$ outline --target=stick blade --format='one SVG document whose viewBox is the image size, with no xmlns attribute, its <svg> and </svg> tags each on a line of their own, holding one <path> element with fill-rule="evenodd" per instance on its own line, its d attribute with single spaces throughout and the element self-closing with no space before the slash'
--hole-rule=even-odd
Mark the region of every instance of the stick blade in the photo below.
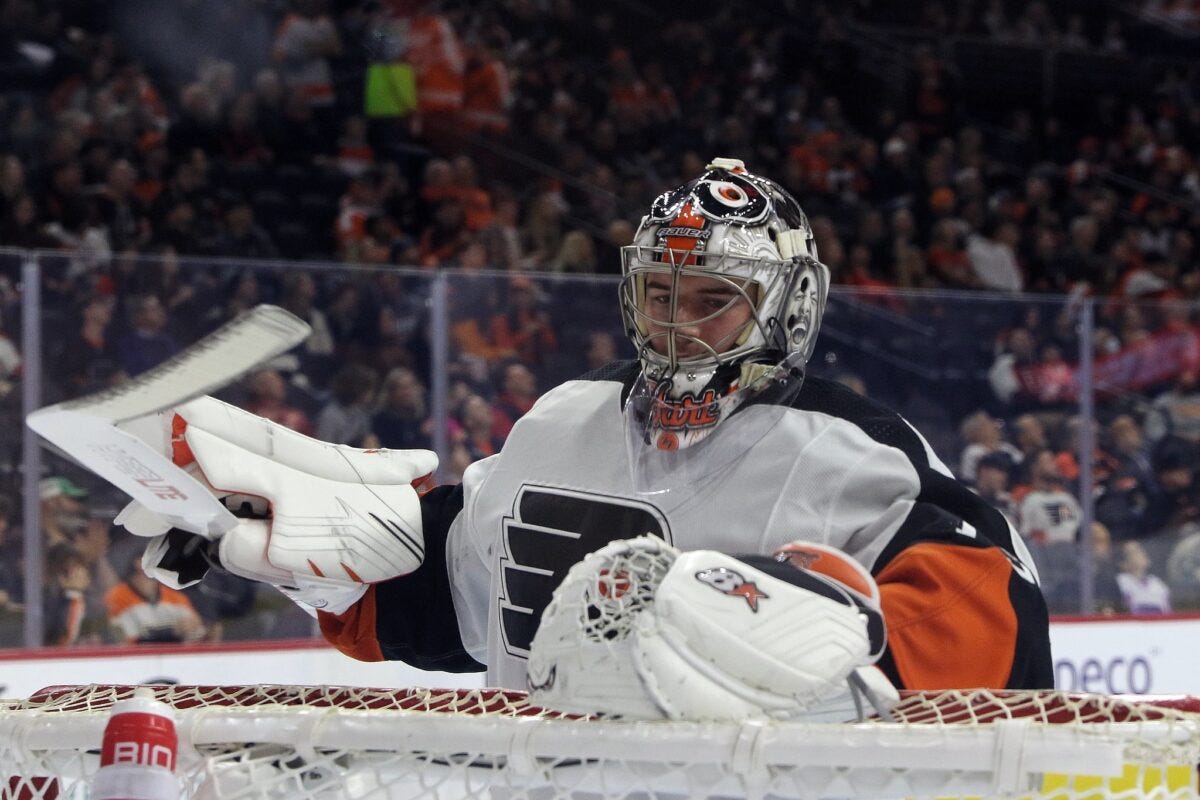
<svg viewBox="0 0 1200 800">
<path fill-rule="evenodd" d="M 170 359 L 118 386 L 84 397 L 57 404 L 49 408 L 79 411 L 115 423 L 143 416 L 175 406 L 228 384 L 264 362 L 289 350 L 307 338 L 311 330 L 307 323 L 279 306 L 262 304 L 237 317 Z"/>
<path fill-rule="evenodd" d="M 82 465 L 121 490 L 174 526 L 216 539 L 237 524 L 237 519 L 205 486 L 137 436 L 113 426 L 109 420 L 68 409 L 45 409 L 30 415 L 27 422 L 34 431 Z"/>
<path fill-rule="evenodd" d="M 56 448 L 178 527 L 208 536 L 218 536 L 236 524 L 236 519 L 199 481 L 172 463 L 170 458 L 142 438 L 116 427 L 120 423 L 136 420 L 182 404 L 229 383 L 268 360 L 283 353 L 303 341 L 312 332 L 308 324 L 286 310 L 272 305 L 260 305 L 231 321 L 163 363 L 119 386 L 35 411 L 26 418 L 27 425 Z"/>
</svg>

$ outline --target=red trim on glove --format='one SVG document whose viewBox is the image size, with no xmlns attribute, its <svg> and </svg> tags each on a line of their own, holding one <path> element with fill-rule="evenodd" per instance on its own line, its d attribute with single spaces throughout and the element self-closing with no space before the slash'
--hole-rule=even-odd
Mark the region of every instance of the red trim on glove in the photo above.
<svg viewBox="0 0 1200 800">
<path fill-rule="evenodd" d="M 188 422 L 178 414 L 174 414 L 171 423 L 171 439 L 172 461 L 176 466 L 185 467 L 196 461 L 195 457 L 185 438 Z"/>
</svg>

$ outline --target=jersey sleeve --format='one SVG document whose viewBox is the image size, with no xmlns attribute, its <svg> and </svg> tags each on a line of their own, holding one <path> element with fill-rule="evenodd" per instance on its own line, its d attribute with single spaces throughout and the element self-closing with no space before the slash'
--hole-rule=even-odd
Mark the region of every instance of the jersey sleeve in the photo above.
<svg viewBox="0 0 1200 800">
<path fill-rule="evenodd" d="M 922 476 L 922 492 L 872 569 L 879 587 L 889 643 L 879 665 L 899 687 L 914 689 L 985 687 L 1015 689 L 1052 688 L 1053 680 L 1046 605 L 1022 543 L 1001 513 L 952 478 L 930 471 Z"/>
<path fill-rule="evenodd" d="M 447 540 L 463 506 L 463 486 L 436 487 L 421 498 L 423 531 L 427 554 L 420 567 L 410 574 L 372 585 L 360 600 L 343 614 L 317 613 L 323 637 L 345 654 L 363 661 L 399 660 L 421 669 L 449 672 L 480 672 L 485 668 L 464 646 L 460 633 L 447 561 Z"/>
</svg>

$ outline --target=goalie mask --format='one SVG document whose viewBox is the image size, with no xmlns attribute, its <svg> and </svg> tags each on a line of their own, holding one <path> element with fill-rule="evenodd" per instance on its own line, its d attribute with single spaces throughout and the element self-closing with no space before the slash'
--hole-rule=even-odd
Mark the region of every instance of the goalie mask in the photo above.
<svg viewBox="0 0 1200 800">
<path fill-rule="evenodd" d="M 809 222 L 797 202 L 779 184 L 746 171 L 741 161 L 716 158 L 699 178 L 659 196 L 640 224 L 632 245 L 622 248 L 621 308 L 626 332 L 636 349 L 643 371 L 626 407 L 635 445 L 664 453 L 685 449 L 702 441 L 750 397 L 768 388 L 783 393 L 797 390 L 812 352 L 828 294 L 829 271 L 818 259 Z"/>
</svg>

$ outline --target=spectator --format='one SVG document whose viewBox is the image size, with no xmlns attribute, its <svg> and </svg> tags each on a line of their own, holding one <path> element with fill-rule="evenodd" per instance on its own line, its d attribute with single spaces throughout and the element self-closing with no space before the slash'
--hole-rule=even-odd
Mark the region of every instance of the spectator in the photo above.
<svg viewBox="0 0 1200 800">
<path fill-rule="evenodd" d="M 59 247 L 59 240 L 45 232 L 36 200 L 30 195 L 19 195 L 13 200 L 12 204 L 0 226 L 0 240 L 7 246 L 37 249 L 51 249 Z"/>
<path fill-rule="evenodd" d="M 53 476 L 41 480 L 39 484 L 40 512 L 43 539 L 47 547 L 62 544 L 70 543 L 83 527 L 83 513 L 84 507 L 81 500 L 88 497 L 89 492 L 64 476 Z"/>
<path fill-rule="evenodd" d="M 1136 541 L 1126 541 L 1120 547 L 1121 558 L 1119 564 L 1120 570 L 1116 577 L 1126 609 L 1132 614 L 1165 614 L 1172 612 L 1170 591 L 1166 583 L 1159 577 L 1150 573 L 1150 560 L 1142 544 Z"/>
<path fill-rule="evenodd" d="M 515 196 L 510 192 L 498 193 L 495 204 L 495 210 L 490 223 L 478 232 L 477 239 L 485 248 L 487 265 L 497 269 L 510 270 L 518 269 L 523 259 L 520 231 L 518 225 L 520 206 Z"/>
<path fill-rule="evenodd" d="M 583 273 L 588 274 L 596 272 L 597 264 L 592 237 L 583 230 L 571 230 L 563 236 L 558 252 L 548 266 L 552 271 L 570 273 Z"/>
<path fill-rule="evenodd" d="M 305 413 L 288 402 L 288 385 L 281 373 L 277 370 L 267 368 L 256 373 L 249 379 L 249 391 L 250 397 L 246 407 L 251 412 L 306 435 L 313 435 L 313 424 Z"/>
<path fill-rule="evenodd" d="M 1112 444 L 1112 453 L 1117 459 L 1117 468 L 1121 474 L 1142 484 L 1153 485 L 1155 481 L 1151 454 L 1137 421 L 1131 415 L 1123 414 L 1115 418 L 1109 425 L 1108 431 Z"/>
<path fill-rule="evenodd" d="M 1196 467 L 1200 453 L 1195 445 L 1180 439 L 1168 438 L 1159 443 L 1154 452 L 1153 458 L 1157 483 L 1166 498 L 1156 509 L 1161 515 L 1159 526 L 1174 530 L 1186 523 L 1200 520 L 1200 488 L 1196 480 Z"/>
<path fill-rule="evenodd" d="M 107 230 L 110 246 L 115 251 L 146 246 L 148 242 L 151 229 L 143 207 L 134 192 L 137 180 L 137 170 L 127 158 L 115 159 L 108 168 L 105 182 L 95 196 L 94 201 L 99 219 Z"/>
<path fill-rule="evenodd" d="M 424 386 L 413 370 L 406 367 L 397 367 L 390 371 L 384 379 L 381 406 L 372 419 L 371 429 L 376 439 L 376 446 L 395 449 L 431 448 L 432 421 L 428 413 Z"/>
<path fill-rule="evenodd" d="M 1151 404 L 1151 409 L 1145 421 L 1145 435 L 1152 442 L 1157 442 L 1169 437 L 1175 437 L 1196 444 L 1200 444 L 1200 383 L 1198 379 L 1200 372 L 1193 367 L 1181 371 L 1169 389 L 1155 397 Z"/>
<path fill-rule="evenodd" d="M 267 145 L 265 137 L 259 126 L 258 115 L 258 100 L 252 92 L 245 92 L 238 96 L 229 109 L 224 125 L 219 136 L 222 154 L 231 164 L 258 164 L 269 163 L 273 155 Z"/>
<path fill-rule="evenodd" d="M 964 481 L 971 482 L 975 480 L 977 464 L 986 455 L 998 452 L 1006 454 L 1009 458 L 1012 465 L 1019 465 L 1024 457 L 1021 451 L 1011 443 L 1003 439 L 1000 422 L 985 411 L 979 410 L 967 417 L 960 425 L 960 435 L 967 443 L 960 457 L 958 474 Z"/>
<path fill-rule="evenodd" d="M 303 372 L 321 384 L 332 369 L 336 347 L 336 343 L 327 316 L 317 305 L 318 287 L 313 275 L 306 271 L 288 271 L 281 280 L 280 305 L 309 324 L 312 332 L 301 346 Z"/>
<path fill-rule="evenodd" d="M 1000 511 L 1015 527 L 1018 521 L 1017 508 L 1009 489 L 1014 467 L 1013 457 L 1003 450 L 995 450 L 984 455 L 976 461 L 974 485 L 975 492 Z"/>
<path fill-rule="evenodd" d="M 16 344 L 4 329 L 2 317 L 0 319 L 0 401 L 8 396 L 16 382 L 21 376 L 23 363 L 20 352 Z"/>
<path fill-rule="evenodd" d="M 136 554 L 125 566 L 122 580 L 105 595 L 108 623 L 122 642 L 137 644 L 195 641 L 203 637 L 205 630 L 201 619 L 185 595 L 160 583 L 144 573 L 141 567 L 141 554 Z"/>
<path fill-rule="evenodd" d="M 927 259 L 930 268 L 944 285 L 951 288 L 976 288 L 980 285 L 977 271 L 973 271 L 972 259 L 964 246 L 962 226 L 953 219 L 941 219 L 933 225 L 930 244 L 927 251 Z"/>
<path fill-rule="evenodd" d="M 538 269 L 545 268 L 559 251 L 564 233 L 563 217 L 568 207 L 560 191 L 543 191 L 532 201 L 523 230 L 524 243 L 522 248 L 526 255 L 525 268 Z"/>
<path fill-rule="evenodd" d="M 334 375 L 330 383 L 331 400 L 321 410 L 316 419 L 315 436 L 323 441 L 360 447 L 371 432 L 371 407 L 378 389 L 378 374 L 374 369 L 358 364 L 349 364 Z"/>
<path fill-rule="evenodd" d="M 492 316 L 490 322 L 490 334 L 496 356 L 514 356 L 535 367 L 544 365 L 548 357 L 557 352 L 558 342 L 551 319 L 544 308 L 545 297 L 537 283 L 529 277 L 515 276 L 508 281 L 507 310 Z"/>
<path fill-rule="evenodd" d="M 606 331 L 592 331 L 588 333 L 585 363 L 587 371 L 598 369 L 618 359 L 618 352 L 616 339 L 612 334 Z"/>
<path fill-rule="evenodd" d="M 120 582 L 120 577 L 111 560 L 110 539 L 113 529 L 113 521 L 119 510 L 108 505 L 91 503 L 85 510 L 83 524 L 71 541 L 71 545 L 84 562 L 89 574 L 89 587 L 85 594 L 88 617 L 103 614 L 104 599 L 109 591 Z M 126 542 L 125 547 L 127 552 L 130 545 Z"/>
<path fill-rule="evenodd" d="M 314 109 L 333 108 L 336 98 L 330 59 L 341 54 L 342 44 L 333 20 L 325 13 L 323 0 L 291 0 L 292 12 L 285 17 L 277 33 L 272 48 L 272 57 L 279 66 L 284 80 L 292 89 L 298 91 Z"/>
<path fill-rule="evenodd" d="M 1032 412 L 1018 416 L 1013 422 L 1014 441 L 1018 451 L 1017 458 L 1018 463 L 1033 464 L 1032 457 L 1048 447 L 1045 425 L 1040 417 Z"/>
<path fill-rule="evenodd" d="M 201 83 L 197 82 L 185 86 L 180 93 L 180 116 L 171 123 L 167 139 L 168 148 L 174 158 L 181 158 L 196 148 L 211 155 L 220 151 L 219 117 L 220 109 L 216 99 L 208 88 Z"/>
<path fill-rule="evenodd" d="M 506 438 L 517 420 L 529 411 L 539 396 L 536 378 L 533 372 L 526 364 L 519 361 L 511 361 L 501 366 L 498 383 L 500 390 L 492 405 L 494 417 L 493 433 L 502 440 Z"/>
<path fill-rule="evenodd" d="M 225 214 L 225 224 L 214 245 L 214 253 L 218 255 L 252 259 L 274 259 L 279 257 L 279 251 L 269 233 L 256 222 L 252 204 L 244 199 L 240 199 L 229 207 Z"/>
<path fill-rule="evenodd" d="M 1092 549 L 1093 581 L 1093 596 L 1096 612 L 1105 615 L 1111 615 L 1124 608 L 1122 596 L 1117 579 L 1117 569 L 1113 556 L 1112 535 L 1102 522 L 1092 522 L 1090 544 Z"/>
<path fill-rule="evenodd" d="M 117 340 L 116 351 L 122 371 L 131 376 L 135 376 L 175 355 L 181 349 L 175 338 L 166 330 L 168 319 L 163 302 L 152 293 L 133 299 L 133 325 L 131 330 Z"/>
<path fill-rule="evenodd" d="M 376 170 L 367 170 L 351 179 L 345 192 L 339 200 L 340 210 L 336 223 L 336 233 L 339 246 L 339 256 L 345 261 L 356 261 L 361 260 L 363 246 L 368 234 L 367 226 L 370 219 L 382 214 L 381 200 L 382 178 Z"/>
<path fill-rule="evenodd" d="M 478 135 L 502 136 L 509 131 L 509 110 L 514 102 L 508 70 L 503 61 L 501 43 L 494 37 L 485 37 L 481 40 L 468 45 L 463 82 L 463 95 L 461 117 L 463 127 Z"/>
<path fill-rule="evenodd" d="M 13 528 L 15 507 L 12 497 L 0 493 L 0 613 L 20 611 L 24 597 L 23 582 L 23 551 L 19 529 Z"/>
<path fill-rule="evenodd" d="M 1167 505 L 1166 498 L 1159 484 L 1151 453 L 1135 420 L 1130 415 L 1119 415 L 1108 426 L 1109 444 L 1105 451 L 1098 450 L 1093 469 L 1098 484 L 1094 504 L 1096 518 L 1104 523 L 1118 541 L 1126 540 L 1154 534 L 1162 523 Z"/>
<path fill-rule="evenodd" d="M 73 645 L 79 642 L 87 612 L 85 594 L 90 585 L 90 575 L 85 559 L 68 543 L 60 542 L 47 547 L 45 565 L 47 582 L 43 595 L 43 611 L 45 622 L 44 640 L 47 645 L 59 647 Z"/>
<path fill-rule="evenodd" d="M 1038 568 L 1044 594 L 1051 609 L 1057 611 L 1077 609 L 1078 565 L 1077 541 L 1082 511 L 1076 498 L 1065 489 L 1053 451 L 1046 449 L 1029 456 L 1030 485 L 1019 499 L 1018 514 L 1018 530 L 1028 546 Z"/>
<path fill-rule="evenodd" d="M 459 443 L 464 447 L 471 463 L 499 452 L 505 439 L 495 430 L 495 418 L 491 405 L 480 395 L 471 395 L 463 404 L 461 413 L 462 435 Z"/>
<path fill-rule="evenodd" d="M 968 238 L 967 250 L 970 266 L 978 285 L 989 290 L 1013 293 L 1022 291 L 1024 287 L 1024 276 L 1017 259 L 1017 248 L 1020 242 L 1020 228 L 1015 222 L 1006 220 L 991 220 L 981 235 L 974 235 Z"/>
<path fill-rule="evenodd" d="M 1082 513 L 1077 499 L 1064 488 L 1062 479 L 1053 450 L 1044 449 L 1030 456 L 1029 488 L 1020 499 L 1020 533 L 1027 541 L 1042 544 L 1073 544 L 1076 540 Z"/>
<path fill-rule="evenodd" d="M 431 222 L 421 233 L 419 243 L 420 264 L 423 268 L 432 269 L 449 266 L 461 258 L 478 259 L 481 267 L 486 265 L 486 253 L 468 231 L 464 209 L 461 203 L 455 199 L 441 201 L 434 209 Z M 479 248 L 480 254 L 468 256 L 466 251 L 473 245 Z"/>
<path fill-rule="evenodd" d="M 455 157 L 451 162 L 452 182 L 452 196 L 460 202 L 463 209 L 465 226 L 468 231 L 476 232 L 488 226 L 493 220 L 492 198 L 488 192 L 479 186 L 475 164 L 471 157 L 464 154 Z"/>
</svg>

